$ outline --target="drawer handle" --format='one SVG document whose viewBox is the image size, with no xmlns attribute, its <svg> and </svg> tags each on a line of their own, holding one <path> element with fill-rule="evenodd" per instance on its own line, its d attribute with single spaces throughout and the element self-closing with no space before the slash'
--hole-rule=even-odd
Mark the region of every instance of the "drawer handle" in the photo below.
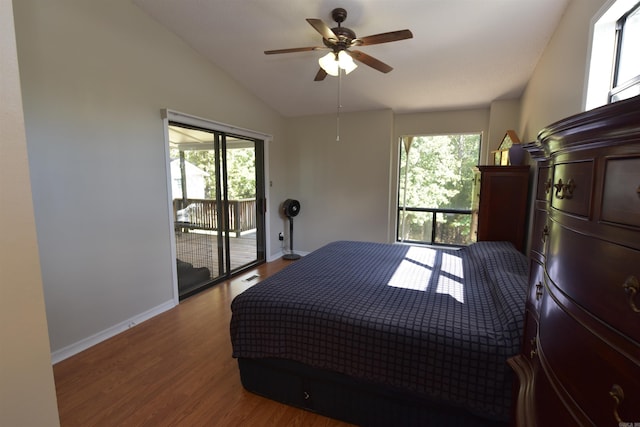
<svg viewBox="0 0 640 427">
<path fill-rule="evenodd" d="M 538 300 L 542 297 L 543 293 L 543 286 L 542 282 L 538 282 L 536 285 L 536 300 Z"/>
<path fill-rule="evenodd" d="M 620 417 L 618 413 L 618 408 L 624 399 L 624 392 L 621 386 L 614 384 L 611 389 L 609 394 L 614 401 L 614 405 L 613 414 L 614 418 L 620 425 L 624 423 Z"/>
<path fill-rule="evenodd" d="M 548 225 L 545 225 L 542 232 L 542 242 L 545 243 L 548 236 L 550 232 L 549 227 Z"/>
<path fill-rule="evenodd" d="M 640 313 L 640 309 L 635 305 L 634 299 L 636 295 L 640 289 L 640 284 L 638 278 L 635 276 L 629 276 L 626 280 L 622 286 L 626 292 L 629 296 L 629 303 L 632 310 L 637 313 Z"/>
<path fill-rule="evenodd" d="M 532 349 L 530 352 L 530 358 L 532 359 L 536 356 L 537 352 L 537 339 L 538 338 L 534 337 L 530 340 L 530 342 Z"/>
<path fill-rule="evenodd" d="M 573 179 L 569 179 L 566 183 L 563 183 L 562 179 L 558 179 L 560 180 L 554 186 L 556 189 L 555 196 L 559 199 L 571 199 L 573 195 L 576 185 Z"/>
</svg>

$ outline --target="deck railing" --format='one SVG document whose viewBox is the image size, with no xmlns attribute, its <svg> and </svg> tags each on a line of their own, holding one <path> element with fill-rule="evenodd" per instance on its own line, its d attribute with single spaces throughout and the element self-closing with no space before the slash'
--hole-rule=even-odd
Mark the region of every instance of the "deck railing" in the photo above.
<svg viewBox="0 0 640 427">
<path fill-rule="evenodd" d="M 412 207 L 398 207 L 398 223 L 397 240 L 414 243 L 455 246 L 467 246 L 476 240 L 476 232 L 477 220 L 475 219 L 477 212 L 472 210 L 460 209 L 447 209 Z M 403 230 L 403 218 L 407 223 Z M 414 221 L 410 221 L 410 217 L 414 217 Z"/>
<path fill-rule="evenodd" d="M 218 201 L 207 199 L 175 199 L 173 202 L 174 218 L 177 226 L 184 226 L 184 228 L 198 229 L 212 231 L 218 231 Z M 235 233 L 237 237 L 243 232 L 255 229 L 257 224 L 256 205 L 256 199 L 241 199 L 239 200 L 229 200 L 228 205 L 229 231 Z"/>
</svg>

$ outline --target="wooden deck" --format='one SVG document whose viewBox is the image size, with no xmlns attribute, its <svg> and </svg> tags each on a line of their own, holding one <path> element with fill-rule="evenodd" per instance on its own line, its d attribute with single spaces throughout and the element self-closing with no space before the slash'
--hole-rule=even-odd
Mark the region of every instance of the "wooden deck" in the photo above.
<svg viewBox="0 0 640 427">
<path fill-rule="evenodd" d="M 208 279 L 203 281 L 203 283 L 220 276 L 218 257 L 218 235 L 214 233 L 198 232 L 191 230 L 187 232 L 177 229 L 175 233 L 176 249 L 176 256 L 178 260 L 192 264 L 194 268 L 200 268 L 205 267 L 209 270 L 210 274 Z M 229 257 L 232 271 L 251 263 L 257 261 L 257 254 L 256 231 L 248 232 L 237 237 L 232 234 L 230 236 L 230 248 Z"/>
</svg>

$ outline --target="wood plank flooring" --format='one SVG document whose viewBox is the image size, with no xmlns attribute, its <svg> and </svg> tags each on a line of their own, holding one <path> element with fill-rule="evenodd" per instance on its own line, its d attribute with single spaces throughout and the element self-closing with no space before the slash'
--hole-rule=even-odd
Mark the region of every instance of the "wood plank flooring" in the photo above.
<svg viewBox="0 0 640 427">
<path fill-rule="evenodd" d="M 241 385 L 236 360 L 231 357 L 231 346 L 229 334 L 230 302 L 234 296 L 284 267 L 291 261 L 279 260 L 261 266 L 185 300 L 177 307 L 138 325 L 81 353 L 54 365 L 54 372 L 61 426 L 65 427 L 78 426 L 257 426 L 303 426 L 307 427 L 350 426 L 345 423 L 281 404 L 247 392 Z M 244 280 L 256 274 L 261 278 L 250 281 Z"/>
</svg>

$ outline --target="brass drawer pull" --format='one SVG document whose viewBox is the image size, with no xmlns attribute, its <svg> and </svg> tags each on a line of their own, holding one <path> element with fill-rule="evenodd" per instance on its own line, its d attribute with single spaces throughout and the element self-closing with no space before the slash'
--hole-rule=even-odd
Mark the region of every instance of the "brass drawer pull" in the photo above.
<svg viewBox="0 0 640 427">
<path fill-rule="evenodd" d="M 613 415 L 616 422 L 620 424 L 624 424 L 618 413 L 618 408 L 624 399 L 624 392 L 621 386 L 614 384 L 611 389 L 609 395 L 613 398 L 615 405 L 614 403 Z"/>
<path fill-rule="evenodd" d="M 536 286 L 536 300 L 538 300 L 542 297 L 543 293 L 543 286 L 542 282 L 538 282 L 535 286 Z"/>
<path fill-rule="evenodd" d="M 560 180 L 554 186 L 556 189 L 555 196 L 559 199 L 571 199 L 573 195 L 576 185 L 573 179 L 569 179 L 566 183 L 563 183 L 562 179 L 558 179 Z"/>
<path fill-rule="evenodd" d="M 541 239 L 543 243 L 545 243 L 548 236 L 550 232 L 549 227 L 548 225 L 545 225 L 542 232 L 542 239 Z"/>
<path fill-rule="evenodd" d="M 623 284 L 622 286 L 626 292 L 629 296 L 629 303 L 632 310 L 637 313 L 640 313 L 640 309 L 635 305 L 634 299 L 636 295 L 640 289 L 640 284 L 638 278 L 635 276 L 629 276 Z"/>
<path fill-rule="evenodd" d="M 532 349 L 530 352 L 530 358 L 532 359 L 536 356 L 537 352 L 537 339 L 538 338 L 534 337 L 530 340 L 530 342 Z"/>
</svg>

